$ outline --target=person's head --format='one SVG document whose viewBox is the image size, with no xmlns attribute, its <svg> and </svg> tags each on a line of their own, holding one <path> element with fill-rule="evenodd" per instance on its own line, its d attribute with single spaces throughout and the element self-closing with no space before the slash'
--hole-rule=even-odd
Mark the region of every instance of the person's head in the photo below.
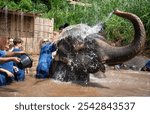
<svg viewBox="0 0 150 114">
<path fill-rule="evenodd" d="M 14 47 L 13 38 L 8 38 L 9 48 L 12 49 L 10 48 Z"/>
<path fill-rule="evenodd" d="M 6 50 L 6 48 L 9 48 L 9 42 L 7 37 L 0 37 L 0 50 Z"/>
<path fill-rule="evenodd" d="M 14 43 L 13 42 L 13 38 L 9 38 L 8 37 L 9 45 L 13 45 Z"/>
<path fill-rule="evenodd" d="M 42 45 L 46 43 L 50 42 L 49 39 L 45 38 L 43 39 L 41 39 L 40 44 L 40 49 Z"/>
<path fill-rule="evenodd" d="M 15 47 L 16 45 L 18 48 L 22 48 L 23 40 L 19 38 L 15 38 L 13 41 Z"/>
</svg>

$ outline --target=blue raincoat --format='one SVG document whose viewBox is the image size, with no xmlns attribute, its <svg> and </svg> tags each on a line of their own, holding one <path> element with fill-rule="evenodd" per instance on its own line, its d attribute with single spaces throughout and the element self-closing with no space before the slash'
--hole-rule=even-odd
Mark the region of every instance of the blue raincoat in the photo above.
<svg viewBox="0 0 150 114">
<path fill-rule="evenodd" d="M 43 44 L 40 51 L 39 61 L 36 69 L 36 78 L 48 78 L 50 71 L 50 70 L 52 66 L 52 51 L 53 53 L 56 49 L 55 45 L 49 42 L 44 44 Z"/>
<path fill-rule="evenodd" d="M 6 80 L 6 76 L 7 74 L 3 72 L 0 72 L 0 86 L 3 86 L 7 84 Z"/>
<path fill-rule="evenodd" d="M 17 64 L 15 62 L 14 65 L 15 66 L 19 69 L 18 70 L 17 72 L 14 72 L 16 82 L 17 81 L 23 81 L 25 78 L 25 69 L 19 68 Z M 13 51 L 14 52 L 20 51 L 22 50 L 18 48 L 14 48 Z M 20 56 L 17 56 L 19 59 L 21 55 L 18 55 Z"/>
<path fill-rule="evenodd" d="M 149 59 L 141 69 L 141 71 L 150 71 L 150 61 Z"/>
<path fill-rule="evenodd" d="M 12 82 L 14 79 L 13 77 L 8 77 L 6 73 L 2 72 L 0 72 L 0 86 L 6 85 Z M 0 64 L 0 68 L 1 68 L 5 69 L 9 71 L 13 74 L 14 74 L 13 65 L 13 61 L 9 61 L 11 62 L 8 62 Z M 6 55 L 6 51 L 4 51 L 0 50 L 0 57 L 4 57 Z"/>
<path fill-rule="evenodd" d="M 150 70 L 150 60 L 148 61 L 147 62 L 145 65 L 146 68 Z"/>
</svg>

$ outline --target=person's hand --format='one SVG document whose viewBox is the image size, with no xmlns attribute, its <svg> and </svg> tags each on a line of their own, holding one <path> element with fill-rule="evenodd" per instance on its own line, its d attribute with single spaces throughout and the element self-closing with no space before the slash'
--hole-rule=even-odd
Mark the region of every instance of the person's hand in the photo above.
<svg viewBox="0 0 150 114">
<path fill-rule="evenodd" d="M 21 59 L 17 57 L 12 57 L 12 61 L 15 61 L 13 62 L 19 63 Z"/>
<path fill-rule="evenodd" d="M 52 58 L 55 58 L 57 51 L 54 51 L 52 54 Z"/>
<path fill-rule="evenodd" d="M 57 54 L 56 53 L 53 57 L 55 61 L 59 61 L 60 59 L 59 60 L 59 55 Z"/>
<path fill-rule="evenodd" d="M 14 77 L 14 74 L 9 71 L 6 71 L 7 76 L 10 77 Z"/>
<path fill-rule="evenodd" d="M 26 74 L 29 74 L 29 68 L 26 68 L 25 70 Z"/>
<path fill-rule="evenodd" d="M 15 66 L 13 66 L 14 71 L 17 72 L 20 70 Z"/>
<path fill-rule="evenodd" d="M 16 53 L 21 54 L 25 54 L 25 52 L 23 51 L 19 51 Z"/>
</svg>

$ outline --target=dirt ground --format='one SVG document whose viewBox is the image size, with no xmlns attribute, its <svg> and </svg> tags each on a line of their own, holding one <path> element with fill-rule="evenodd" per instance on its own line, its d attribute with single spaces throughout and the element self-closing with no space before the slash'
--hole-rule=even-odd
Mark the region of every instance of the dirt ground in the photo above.
<svg viewBox="0 0 150 114">
<path fill-rule="evenodd" d="M 50 97 L 56 97 L 54 96 L 62 97 L 67 96 L 72 97 L 76 96 L 77 97 L 81 96 L 82 97 L 87 96 L 98 97 L 96 96 L 103 97 L 108 96 L 112 97 L 117 96 L 150 96 L 150 72 L 135 71 L 129 70 L 121 70 L 117 71 L 108 69 L 105 73 L 106 77 L 101 77 L 100 73 L 90 75 L 90 83 L 86 86 L 70 83 L 72 82 L 61 82 L 51 79 L 41 80 L 33 78 L 35 77 L 30 76 L 26 76 L 26 80 L 22 82 L 15 82 L 10 85 L 4 87 L 0 87 L 0 96 L 3 97 L 45 97 L 43 96 Z"/>
</svg>

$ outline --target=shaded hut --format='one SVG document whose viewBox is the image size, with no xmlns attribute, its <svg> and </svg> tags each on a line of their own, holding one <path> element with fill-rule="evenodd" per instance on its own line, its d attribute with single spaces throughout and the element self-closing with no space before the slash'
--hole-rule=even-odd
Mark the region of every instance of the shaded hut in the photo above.
<svg viewBox="0 0 150 114">
<path fill-rule="evenodd" d="M 0 11 L 0 39 L 3 39 L 5 37 L 15 38 L 16 37 L 20 38 L 24 41 L 23 46 L 24 50 L 29 53 L 36 54 L 39 52 L 39 43 L 40 39 L 45 38 L 49 38 L 47 39 L 53 38 L 53 29 L 54 19 L 51 19 L 41 18 L 39 14 L 33 13 L 23 12 L 20 10 L 13 11 L 6 8 L 1 8 Z M 1 43 L 0 45 L 2 45 Z"/>
</svg>

